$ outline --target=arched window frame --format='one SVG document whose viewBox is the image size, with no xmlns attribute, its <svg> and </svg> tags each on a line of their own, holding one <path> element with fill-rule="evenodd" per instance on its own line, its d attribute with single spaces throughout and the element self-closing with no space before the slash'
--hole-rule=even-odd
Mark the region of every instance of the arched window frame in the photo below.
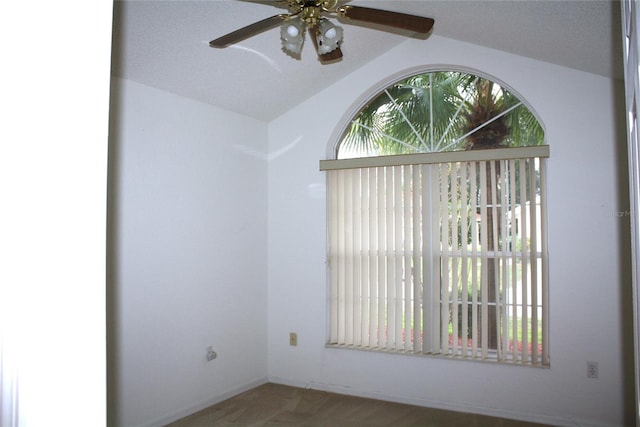
<svg viewBox="0 0 640 427">
<path fill-rule="evenodd" d="M 531 112 L 542 127 L 546 137 L 546 130 L 543 122 L 534 107 L 514 88 L 502 80 L 482 71 L 467 67 L 463 67 L 448 65 L 434 65 L 428 67 L 422 66 L 414 67 L 401 71 L 382 80 L 368 89 L 351 105 L 334 131 L 327 146 L 326 159 L 332 160 L 337 158 L 339 147 L 342 141 L 343 136 L 350 125 L 352 121 L 367 104 L 386 89 L 396 83 L 416 75 L 429 73 L 444 72 L 457 72 L 470 74 L 497 84 L 504 89 L 520 100 L 525 107 Z"/>
</svg>

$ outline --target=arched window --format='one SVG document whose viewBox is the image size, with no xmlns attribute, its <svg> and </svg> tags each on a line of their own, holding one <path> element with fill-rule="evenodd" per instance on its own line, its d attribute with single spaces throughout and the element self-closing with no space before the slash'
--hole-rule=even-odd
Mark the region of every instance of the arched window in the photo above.
<svg viewBox="0 0 640 427">
<path fill-rule="evenodd" d="M 517 96 L 499 84 L 480 76 L 458 71 L 437 71 L 417 74 L 391 84 L 371 99 L 352 120 L 338 146 L 337 158 L 367 157 L 384 155 L 438 152 L 477 149 L 542 145 L 544 141 L 544 130 L 535 116 Z"/>
<path fill-rule="evenodd" d="M 408 76 L 375 94 L 351 120 L 337 145 L 336 160 L 321 161 L 321 168 L 328 172 L 328 257 L 330 269 L 330 345 L 417 354 L 441 355 L 455 358 L 548 366 L 547 253 L 546 243 L 545 160 L 550 150 L 544 143 L 544 128 L 523 101 L 502 85 L 480 76 L 458 71 L 435 71 Z"/>
</svg>

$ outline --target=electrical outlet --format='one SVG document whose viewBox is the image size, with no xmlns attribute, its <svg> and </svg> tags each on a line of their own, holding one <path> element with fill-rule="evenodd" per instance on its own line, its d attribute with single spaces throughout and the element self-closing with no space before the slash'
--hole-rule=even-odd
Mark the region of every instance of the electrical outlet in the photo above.
<svg viewBox="0 0 640 427">
<path fill-rule="evenodd" d="M 207 349 L 207 353 L 206 355 L 207 361 L 211 361 L 217 358 L 217 353 L 214 351 L 212 346 L 209 346 Z"/>
<path fill-rule="evenodd" d="M 290 346 L 297 346 L 297 333 L 293 332 L 291 332 L 290 335 Z"/>
<path fill-rule="evenodd" d="M 587 361 L 587 377 L 590 378 L 598 378 L 598 362 L 594 361 Z"/>
</svg>

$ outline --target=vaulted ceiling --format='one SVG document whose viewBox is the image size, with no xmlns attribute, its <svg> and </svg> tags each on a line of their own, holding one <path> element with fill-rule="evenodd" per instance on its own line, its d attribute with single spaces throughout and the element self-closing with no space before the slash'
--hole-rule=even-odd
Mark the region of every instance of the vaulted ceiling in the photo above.
<svg viewBox="0 0 640 427">
<path fill-rule="evenodd" d="M 269 121 L 405 40 L 403 36 L 344 23 L 343 61 L 329 65 L 321 65 L 318 61 L 312 43 L 306 43 L 299 61 L 282 53 L 279 30 L 273 29 L 224 49 L 209 48 L 209 41 L 234 30 L 284 11 L 271 5 L 238 0 L 181 1 L 115 1 L 114 18 L 113 70 L 114 75 L 262 120 Z M 618 1 L 539 0 L 499 1 L 495 0 L 397 1 L 352 0 L 351 4 L 427 16 L 435 19 L 433 34 L 476 44 L 600 75 L 622 79 L 622 41 L 620 25 L 620 5 Z"/>
</svg>

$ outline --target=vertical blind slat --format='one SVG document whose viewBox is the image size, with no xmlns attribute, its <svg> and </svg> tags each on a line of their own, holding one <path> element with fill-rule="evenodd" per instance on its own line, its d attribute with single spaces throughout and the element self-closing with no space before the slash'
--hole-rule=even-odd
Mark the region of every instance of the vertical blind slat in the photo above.
<svg viewBox="0 0 640 427">
<path fill-rule="evenodd" d="M 441 306 L 441 318 L 440 322 L 441 332 L 440 352 L 446 353 L 448 348 L 449 303 L 450 267 L 448 254 L 444 254 L 447 256 L 442 257 L 441 267 L 442 271 L 440 296 Z M 448 207 L 449 203 L 448 188 L 448 182 L 447 164 L 440 164 L 440 215 L 441 223 L 440 250 L 444 253 L 445 242 L 449 242 L 449 218 Z"/>
<path fill-rule="evenodd" d="M 478 163 L 470 164 L 470 175 L 469 180 L 471 187 L 470 197 L 471 211 L 474 216 L 472 220 L 472 234 L 471 239 L 472 255 L 471 259 L 472 271 L 472 358 L 476 356 L 478 351 L 478 331 L 479 327 L 478 320 L 478 236 L 478 222 L 477 217 L 478 213 L 477 198 L 477 175 Z"/>
<path fill-rule="evenodd" d="M 386 273 L 385 269 L 386 263 L 386 221 L 385 207 L 386 199 L 386 168 L 377 168 L 377 190 L 378 188 L 377 209 L 378 241 L 377 245 L 378 249 L 377 254 L 377 283 L 376 318 L 378 319 L 377 332 L 377 337 L 378 347 L 386 348 L 385 302 L 386 294 Z"/>
<path fill-rule="evenodd" d="M 386 343 L 386 348 L 395 349 L 395 304 L 396 294 L 395 290 L 396 286 L 395 275 L 395 244 L 394 233 L 395 229 L 394 212 L 393 204 L 395 199 L 394 167 L 389 167 L 385 171 L 387 181 L 386 190 L 385 216 L 386 220 L 386 254 L 385 258 L 386 272 L 386 295 L 385 316 L 387 320 L 386 328 L 387 332 Z"/>
<path fill-rule="evenodd" d="M 437 310 L 434 309 L 435 304 L 433 295 L 434 289 L 433 281 L 434 277 L 433 271 L 434 265 L 431 244 L 433 240 L 432 233 L 432 225 L 428 218 L 433 215 L 427 215 L 423 212 L 422 231 L 422 241 L 421 246 L 423 262 L 422 270 L 423 282 L 423 286 L 422 303 L 425 308 L 422 313 L 423 335 L 422 351 L 426 353 L 433 353 L 433 316 L 437 314 Z M 422 201 L 432 200 L 430 183 L 432 180 L 432 173 L 433 167 L 430 165 L 421 165 L 421 185 Z M 425 204 L 424 209 L 431 211 L 432 207 Z"/>
<path fill-rule="evenodd" d="M 362 205 L 362 187 L 360 175 L 360 170 L 353 170 L 353 186 L 352 190 L 353 202 L 352 222 L 353 236 L 352 268 L 353 272 L 352 298 L 353 302 L 353 342 L 360 344 L 362 341 L 362 302 L 360 297 L 362 284 L 362 266 L 363 262 L 362 249 L 362 223 L 361 219 Z"/>
<path fill-rule="evenodd" d="M 369 320 L 368 343 L 375 348 L 378 343 L 376 338 L 377 334 L 376 299 L 377 295 L 378 271 L 377 265 L 378 259 L 378 250 L 377 205 L 378 191 L 376 187 L 376 182 L 377 168 L 370 168 L 369 187 L 369 212 L 370 230 L 369 237 L 370 241 L 369 264 L 369 269 L 370 279 L 368 289 L 369 300 L 368 301 Z"/>
<path fill-rule="evenodd" d="M 338 304 L 337 316 L 338 330 L 338 338 L 339 342 L 345 342 L 345 323 L 344 319 L 345 313 L 345 284 L 346 280 L 345 271 L 345 258 L 346 254 L 345 249 L 345 237 L 346 235 L 344 226 L 345 222 L 345 182 L 348 178 L 350 172 L 344 172 L 339 178 L 338 200 L 339 208 L 339 213 L 337 225 L 338 231 L 338 242 L 337 242 L 339 258 L 338 259 L 338 279 L 339 277 L 337 298 Z"/>
<path fill-rule="evenodd" d="M 344 309 L 344 313 L 345 333 L 344 340 L 352 343 L 354 334 L 354 301 L 353 297 L 354 289 L 353 257 L 350 255 L 353 253 L 354 231 L 353 227 L 354 183 L 354 174 L 352 170 L 344 176 L 344 255 L 343 259 L 344 267 L 344 296 L 345 300 Z"/>
<path fill-rule="evenodd" d="M 458 197 L 458 186 L 459 164 L 452 164 L 450 174 L 451 186 L 451 216 L 451 239 L 452 255 L 451 262 L 452 266 L 451 271 L 451 290 L 450 301 L 452 325 L 452 352 L 454 355 L 458 354 L 458 347 L 459 325 L 458 320 L 459 316 L 458 303 L 458 273 L 459 269 L 458 262 L 458 220 L 459 216 Z"/>
<path fill-rule="evenodd" d="M 425 243 L 429 250 L 428 256 L 430 260 L 431 270 L 430 280 L 432 307 L 432 313 L 430 317 L 432 324 L 430 329 L 432 334 L 432 342 L 430 346 L 434 353 L 438 353 L 441 346 L 440 326 L 441 318 L 440 290 L 441 286 L 442 268 L 440 260 L 441 249 L 439 237 L 440 217 L 439 212 L 440 208 L 437 203 L 430 203 L 429 213 L 428 214 L 431 218 L 429 232 L 429 241 Z M 438 165 L 428 165 L 430 172 L 430 178 L 427 184 L 428 188 L 427 192 L 429 196 L 429 200 L 438 200 L 441 170 Z"/>
<path fill-rule="evenodd" d="M 338 276 L 339 267 L 338 262 L 338 255 L 339 251 L 337 246 L 338 240 L 338 219 L 339 213 L 337 185 L 339 173 L 335 172 L 328 174 L 329 195 L 328 200 L 328 238 L 329 242 L 328 247 L 329 252 L 328 256 L 330 281 L 329 290 L 329 300 L 330 304 L 329 311 L 330 324 L 329 331 L 329 339 L 331 343 L 339 343 L 338 338 L 338 319 L 337 315 L 338 305 L 338 301 L 337 288 L 339 283 Z"/>
<path fill-rule="evenodd" d="M 468 349 L 468 297 L 468 285 L 469 281 L 468 268 L 468 247 L 466 238 L 469 221 L 469 208 L 468 210 L 469 203 L 467 189 L 467 172 L 468 164 L 464 163 L 460 166 L 461 212 L 461 233 L 464 233 L 463 239 L 461 243 L 461 286 L 462 290 L 461 303 L 461 330 L 460 335 L 462 339 L 462 356 L 466 358 Z"/>
<path fill-rule="evenodd" d="M 412 308 L 411 299 L 413 283 L 413 278 L 411 265 L 412 259 L 412 251 L 411 244 L 413 240 L 411 210 L 412 190 L 411 186 L 412 180 L 412 165 L 406 165 L 403 171 L 403 203 L 404 233 L 403 245 L 404 277 L 404 288 L 403 325 L 404 323 L 403 333 L 404 337 L 403 342 L 405 351 L 412 350 L 410 329 L 412 314 L 411 310 Z"/>
<path fill-rule="evenodd" d="M 400 350 L 404 348 L 404 341 L 402 336 L 403 330 L 403 268 L 404 264 L 403 257 L 403 250 L 404 230 L 403 223 L 404 217 L 402 207 L 403 195 L 402 190 L 403 182 L 402 178 L 403 170 L 403 166 L 396 166 L 394 169 L 394 201 L 395 206 L 394 211 L 395 235 L 395 282 L 396 286 L 395 291 L 395 302 L 394 306 L 395 312 L 395 334 L 396 338 L 395 349 Z"/>
<path fill-rule="evenodd" d="M 481 198 L 480 209 L 481 235 L 480 239 L 481 261 L 481 280 L 480 284 L 481 298 L 481 355 L 482 359 L 486 359 L 488 355 L 489 320 L 488 299 L 488 270 L 487 266 L 489 261 L 488 256 L 488 244 L 489 240 L 488 231 L 488 196 L 486 191 L 483 190 L 487 188 L 487 162 L 479 162 Z"/>
<path fill-rule="evenodd" d="M 520 161 L 520 192 L 521 200 L 520 204 L 521 220 L 521 255 L 522 259 L 521 268 L 521 320 L 519 326 L 521 330 L 522 342 L 522 360 L 523 364 L 529 357 L 528 344 L 528 316 L 529 318 L 528 307 L 529 301 L 528 294 L 529 280 L 528 282 L 529 272 L 529 253 L 528 249 L 529 235 L 529 220 L 527 204 L 530 199 L 530 195 L 527 190 L 527 170 L 529 166 L 526 160 Z"/>
<path fill-rule="evenodd" d="M 359 266 L 360 268 L 360 282 L 358 288 L 357 310 L 355 314 L 358 316 L 358 340 L 354 342 L 355 345 L 360 346 L 365 344 L 368 328 L 368 322 L 367 309 L 365 297 L 367 293 L 369 278 L 368 256 L 367 252 L 369 247 L 369 227 L 367 219 L 368 194 L 366 190 L 368 187 L 368 169 L 361 169 L 359 174 L 360 194 L 360 210 L 359 214 L 360 220 L 359 228 L 360 232 L 360 251 L 357 255 L 360 260 Z"/>
<path fill-rule="evenodd" d="M 547 241 L 545 237 L 547 233 L 546 192 L 540 191 L 540 216 L 541 234 L 542 238 L 541 247 L 542 277 L 542 293 L 541 297 L 542 301 L 542 348 L 541 363 L 546 367 L 549 363 L 549 349 L 547 336 L 549 338 L 548 305 L 548 252 Z M 540 169 L 539 173 L 540 177 L 540 188 L 546 189 L 546 160 L 540 157 Z"/>
<path fill-rule="evenodd" d="M 422 284 L 422 274 L 421 261 L 422 257 L 419 249 L 422 245 L 421 240 L 422 236 L 421 193 L 421 166 L 415 165 L 412 169 L 412 193 L 413 199 L 412 204 L 413 234 L 412 253 L 413 251 L 412 268 L 412 272 L 414 280 L 412 290 L 412 309 L 413 313 L 411 325 L 411 331 L 414 351 L 420 351 L 422 347 L 421 338 L 422 327 L 421 326 L 421 305 L 422 300 L 421 296 L 423 291 Z"/>
<path fill-rule="evenodd" d="M 532 189 L 529 207 L 530 207 L 530 225 L 531 223 L 530 246 L 531 274 L 531 284 L 530 288 L 531 292 L 531 343 L 532 347 L 531 356 L 531 363 L 535 365 L 539 363 L 538 344 L 538 271 L 537 254 L 538 250 L 537 235 L 537 196 L 535 191 L 532 190 L 536 188 L 536 172 L 534 160 L 530 158 L 529 162 L 530 166 L 528 176 L 530 189 Z"/>
<path fill-rule="evenodd" d="M 501 283 L 500 292 L 498 295 L 500 302 L 500 308 L 499 315 L 501 316 L 499 324 L 502 329 L 497 332 L 501 333 L 500 354 L 500 359 L 503 360 L 509 356 L 509 350 L 508 345 L 509 341 L 508 332 L 509 325 L 508 306 L 506 302 L 506 295 L 509 284 L 509 273 L 508 258 L 510 235 L 511 232 L 508 226 L 508 213 L 510 209 L 508 195 L 508 188 L 509 161 L 500 161 L 501 172 L 500 177 L 500 198 L 501 202 L 500 213 L 500 226 L 501 250 L 502 254 L 501 259 Z"/>
<path fill-rule="evenodd" d="M 491 231 L 493 244 L 488 249 L 493 252 L 488 262 L 492 264 L 493 274 L 492 281 L 487 282 L 489 294 L 489 288 L 493 288 L 493 297 L 488 299 L 490 315 L 488 320 L 490 323 L 489 330 L 490 340 L 487 347 L 492 350 L 496 350 L 498 359 L 500 359 L 500 321 L 499 314 L 500 277 L 499 258 L 497 254 L 499 249 L 499 240 L 498 235 L 499 217 L 498 194 L 499 189 L 497 183 L 497 178 L 499 163 L 498 161 L 489 161 L 489 169 L 490 175 L 488 183 L 491 187 L 489 204 L 491 204 L 491 223 L 489 226 Z"/>
<path fill-rule="evenodd" d="M 518 320 L 518 284 L 517 277 L 518 273 L 517 254 L 517 246 L 520 239 L 520 234 L 518 228 L 517 210 L 516 189 L 516 168 L 520 161 L 511 160 L 509 164 L 509 179 L 511 203 L 510 215 L 511 221 L 511 268 L 511 297 L 510 301 L 511 305 L 511 337 L 512 357 L 514 362 L 518 360 L 519 352 L 517 342 Z"/>
</svg>

